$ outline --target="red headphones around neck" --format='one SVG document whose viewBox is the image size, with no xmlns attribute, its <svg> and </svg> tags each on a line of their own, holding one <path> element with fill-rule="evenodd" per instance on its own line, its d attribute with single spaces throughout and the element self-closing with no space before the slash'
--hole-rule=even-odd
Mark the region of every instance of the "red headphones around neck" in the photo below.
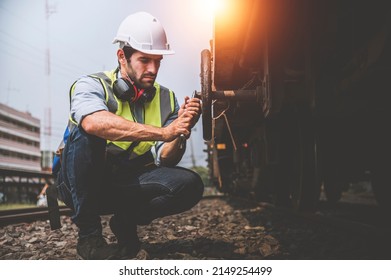
<svg viewBox="0 0 391 280">
<path fill-rule="evenodd" d="M 146 89 L 138 89 L 134 83 L 131 79 L 125 79 L 121 77 L 114 81 L 113 86 L 113 91 L 116 97 L 122 101 L 127 101 L 131 103 L 135 103 L 138 102 L 143 104 L 146 103 L 151 102 L 154 97 L 156 93 L 156 89 L 154 86 L 150 88 Z M 120 70 L 117 69 L 116 73 Z"/>
</svg>

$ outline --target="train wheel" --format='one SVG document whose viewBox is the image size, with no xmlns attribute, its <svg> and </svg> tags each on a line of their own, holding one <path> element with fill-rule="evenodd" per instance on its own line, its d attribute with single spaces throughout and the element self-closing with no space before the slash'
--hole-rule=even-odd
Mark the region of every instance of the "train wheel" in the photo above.
<svg viewBox="0 0 391 280">
<path fill-rule="evenodd" d="M 212 83 L 211 78 L 211 52 L 206 49 L 201 52 L 201 87 L 202 109 L 202 114 L 203 134 L 203 138 L 207 141 L 211 140 L 212 134 L 212 113 L 211 108 L 212 102 L 211 91 L 212 93 L 211 86 Z"/>
<path fill-rule="evenodd" d="M 310 125 L 311 116 L 307 116 L 305 120 L 301 120 L 300 142 L 298 164 L 300 164 L 299 171 L 299 180 L 297 185 L 293 187 L 292 196 L 294 206 L 301 210 L 307 210 L 311 211 L 315 209 L 319 199 L 320 191 L 320 181 L 318 177 L 317 168 L 318 166 L 315 139 L 315 134 Z"/>
<path fill-rule="evenodd" d="M 294 108 L 288 108 L 281 120 L 280 151 L 279 163 L 276 170 L 276 203 L 282 206 L 292 206 L 296 209 L 306 211 L 310 211 L 314 210 L 319 199 L 320 189 L 320 181 L 318 178 L 317 169 L 318 161 L 315 147 L 315 134 L 312 123 L 312 117 L 308 108 L 300 108 L 295 110 Z"/>
<path fill-rule="evenodd" d="M 258 128 L 254 130 L 253 134 L 250 138 L 249 144 L 250 150 L 250 162 L 253 169 L 253 173 L 251 178 L 251 186 L 254 196 L 257 201 L 264 202 L 274 202 L 272 196 L 273 192 L 274 178 L 274 166 L 270 162 L 274 156 L 272 147 L 270 145 L 275 142 L 271 138 L 270 133 L 268 129 L 268 120 L 265 120 L 262 125 Z"/>
</svg>

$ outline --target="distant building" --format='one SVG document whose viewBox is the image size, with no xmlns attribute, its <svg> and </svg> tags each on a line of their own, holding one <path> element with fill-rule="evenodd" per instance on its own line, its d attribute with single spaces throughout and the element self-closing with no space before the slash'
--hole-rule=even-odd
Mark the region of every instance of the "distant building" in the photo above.
<svg viewBox="0 0 391 280">
<path fill-rule="evenodd" d="M 19 111 L 0 103 L 0 168 L 9 168 L 21 170 L 37 171 L 41 171 L 40 133 L 40 120 L 34 117 L 29 113 Z"/>
</svg>

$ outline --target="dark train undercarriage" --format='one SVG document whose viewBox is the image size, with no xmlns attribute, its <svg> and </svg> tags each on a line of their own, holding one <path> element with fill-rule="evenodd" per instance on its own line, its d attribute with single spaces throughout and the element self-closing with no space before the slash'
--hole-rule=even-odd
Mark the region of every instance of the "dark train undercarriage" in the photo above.
<svg viewBox="0 0 391 280">
<path fill-rule="evenodd" d="M 208 145 L 208 160 L 212 181 L 221 191 L 229 193 L 239 192 L 252 193 L 259 200 L 272 200 L 277 204 L 304 210 L 316 209 L 322 186 L 329 201 L 337 202 L 347 184 L 363 180 L 370 180 L 380 206 L 390 209 L 391 185 L 391 157 L 389 132 L 391 95 L 389 82 L 391 77 L 391 12 L 388 1 L 318 0 L 225 0 L 222 8 L 216 15 L 211 50 L 204 50 L 201 54 L 201 90 L 203 105 L 203 133 Z"/>
</svg>

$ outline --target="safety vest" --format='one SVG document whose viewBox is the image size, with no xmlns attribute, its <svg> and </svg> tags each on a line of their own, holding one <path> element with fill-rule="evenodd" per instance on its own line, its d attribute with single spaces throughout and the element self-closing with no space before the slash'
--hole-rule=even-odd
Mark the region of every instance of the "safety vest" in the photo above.
<svg viewBox="0 0 391 280">
<path fill-rule="evenodd" d="M 144 104 L 144 124 L 151 125 L 157 127 L 162 127 L 175 109 L 175 98 L 173 92 L 155 82 L 156 93 L 152 100 Z M 130 103 L 126 101 L 122 101 L 115 96 L 112 87 L 114 82 L 117 78 L 117 70 L 107 71 L 89 75 L 89 77 L 99 80 L 104 90 L 105 100 L 109 111 L 130 121 L 136 122 L 136 121 L 131 111 Z M 114 155 L 124 154 L 125 151 L 129 154 L 129 160 L 144 154 L 150 150 L 155 145 L 156 141 L 142 141 L 138 142 L 122 141 L 111 141 L 107 140 L 107 145 L 106 150 L 109 154 Z M 70 100 L 72 97 L 76 82 L 71 86 L 70 93 Z M 70 117 L 70 125 L 77 125 L 77 122 Z"/>
</svg>

